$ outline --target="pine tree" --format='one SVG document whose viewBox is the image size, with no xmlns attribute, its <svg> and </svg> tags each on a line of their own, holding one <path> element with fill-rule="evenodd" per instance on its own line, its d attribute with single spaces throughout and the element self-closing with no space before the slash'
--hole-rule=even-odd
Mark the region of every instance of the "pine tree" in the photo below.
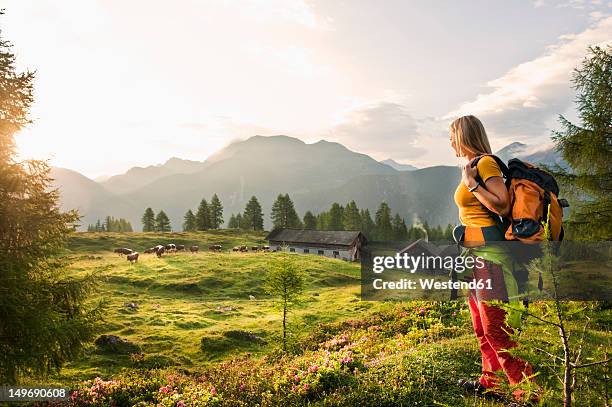
<svg viewBox="0 0 612 407">
<path fill-rule="evenodd" d="M 393 238 L 397 240 L 404 240 L 407 238 L 408 234 L 407 228 L 404 220 L 397 212 L 392 220 Z"/>
<path fill-rule="evenodd" d="M 206 199 L 202 199 L 197 211 L 196 216 L 196 226 L 198 231 L 204 231 L 210 229 L 210 211 L 209 206 Z"/>
<path fill-rule="evenodd" d="M 210 216 L 210 229 L 218 229 L 222 226 L 224 222 L 223 215 L 223 207 L 216 193 L 211 197 L 211 202 L 209 206 Z"/>
<path fill-rule="evenodd" d="M 376 239 L 384 241 L 393 239 L 393 229 L 391 223 L 391 210 L 386 202 L 382 202 L 379 207 L 375 215 L 375 233 Z"/>
<path fill-rule="evenodd" d="M 288 194 L 282 195 L 280 193 L 272 207 L 271 217 L 274 229 L 281 228 L 301 228 L 301 222 L 298 216 L 293 203 Z"/>
<path fill-rule="evenodd" d="M 344 230 L 343 217 L 344 212 L 344 208 L 338 203 L 334 202 L 331 207 L 328 213 L 328 219 L 327 226 L 329 230 Z"/>
<path fill-rule="evenodd" d="M 354 231 L 361 230 L 361 219 L 360 215 L 359 210 L 355 202 L 356 201 L 350 201 L 346 206 L 343 213 L 343 230 L 350 230 Z"/>
<path fill-rule="evenodd" d="M 317 228 L 317 218 L 313 215 L 311 211 L 307 211 L 304 216 L 303 221 L 304 229 L 307 230 L 316 230 Z"/>
<path fill-rule="evenodd" d="M 236 216 L 236 221 L 237 229 L 245 229 L 245 222 L 243 219 L 243 218 L 242 214 L 238 213 Z M 259 215 L 260 213 L 261 225 L 262 231 L 263 229 L 263 214 L 260 209 Z"/>
<path fill-rule="evenodd" d="M 147 207 L 143 215 L 141 220 L 143 227 L 143 232 L 151 232 L 155 230 L 155 214 L 151 207 Z"/>
<path fill-rule="evenodd" d="M 245 207 L 244 214 L 238 221 L 241 229 L 254 230 L 258 231 L 263 230 L 263 214 L 261 206 L 255 196 L 252 196 Z"/>
<path fill-rule="evenodd" d="M 103 231 L 103 227 L 101 223 L 100 219 L 98 219 L 95 225 L 95 230 L 96 232 L 100 232 Z"/>
<path fill-rule="evenodd" d="M 155 221 L 156 225 L 155 226 L 155 230 L 159 232 L 170 232 L 171 230 L 171 226 L 170 221 L 168 217 L 163 210 L 159 210 L 161 211 L 157 214 Z"/>
<path fill-rule="evenodd" d="M 572 81 L 577 92 L 576 106 L 581 124 L 573 124 L 562 115 L 559 119 L 564 131 L 554 131 L 553 139 L 556 143 L 556 148 L 571 167 L 570 172 L 558 167 L 552 171 L 560 182 L 563 195 L 571 198 L 570 215 L 569 220 L 564 220 L 568 237 L 574 240 L 612 240 L 612 163 L 612 44 L 602 48 L 598 46 L 589 48 L 589 53 L 582 63 L 581 67 L 575 69 Z"/>
<path fill-rule="evenodd" d="M 238 220 L 237 222 L 236 216 L 232 213 L 228 221 L 228 228 L 231 229 L 239 229 Z"/>
<path fill-rule="evenodd" d="M 327 219 L 329 218 L 328 213 L 324 211 L 324 212 L 319 213 L 316 218 L 317 218 L 317 224 L 316 229 L 319 230 L 328 230 L 328 226 L 327 228 L 328 223 Z"/>
<path fill-rule="evenodd" d="M 448 224 L 444 232 L 443 239 L 443 240 L 451 242 L 455 241 L 454 240 L 453 233 L 454 227 L 452 224 Z"/>
<path fill-rule="evenodd" d="M 28 117 L 33 98 L 34 72 L 18 73 L 15 68 L 15 57 L 8 42 L 0 39 L 0 284 L 0 384 L 17 384 L 23 376 L 31 380 L 36 375 L 44 375 L 59 370 L 63 363 L 75 357 L 82 347 L 93 338 L 95 321 L 99 316 L 98 310 L 86 308 L 87 297 L 96 284 L 92 277 L 80 277 L 67 271 L 69 258 L 64 257 L 64 246 L 77 225 L 79 217 L 76 211 L 61 212 L 59 208 L 59 191 L 51 186 L 50 168 L 46 162 L 37 160 L 17 161 L 14 136 L 30 121 Z"/>
<path fill-rule="evenodd" d="M 366 207 L 366 209 L 360 211 L 361 226 L 361 230 L 365 235 L 367 237 L 371 237 L 374 232 L 375 228 L 375 226 L 374 222 L 371 217 L 369 210 Z"/>
<path fill-rule="evenodd" d="M 194 214 L 190 208 L 185 214 L 184 217 L 184 221 L 182 226 L 184 231 L 189 232 L 197 231 L 196 218 Z"/>
</svg>

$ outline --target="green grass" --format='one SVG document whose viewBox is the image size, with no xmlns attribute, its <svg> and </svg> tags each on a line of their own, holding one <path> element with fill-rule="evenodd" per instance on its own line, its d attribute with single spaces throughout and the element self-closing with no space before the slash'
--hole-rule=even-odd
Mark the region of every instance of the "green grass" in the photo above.
<svg viewBox="0 0 612 407">
<path fill-rule="evenodd" d="M 423 301 L 390 303 L 360 301 L 360 264 L 313 255 L 270 253 L 237 253 L 230 250 L 235 245 L 253 246 L 264 244 L 264 234 L 230 231 L 216 231 L 203 233 L 131 234 L 80 233 L 72 237 L 67 254 L 74 260 L 69 271 L 76 276 L 94 273 L 100 281 L 91 301 L 105 301 L 106 307 L 98 335 L 116 335 L 126 341 L 120 349 L 141 349 L 137 356 L 89 345 L 83 355 L 49 380 L 56 384 L 88 387 L 82 381 L 99 376 L 105 379 L 116 378 L 121 385 L 113 390 L 124 395 L 127 405 L 142 397 L 159 398 L 158 389 L 180 375 L 183 392 L 208 392 L 210 385 L 218 388 L 224 405 L 248 405 L 254 403 L 269 405 L 377 405 L 500 406 L 505 404 L 462 394 L 455 384 L 458 377 L 478 377 L 480 369 L 478 344 L 464 303 L 436 303 Z M 556 406 L 561 402 L 561 389 L 557 378 L 558 366 L 553 366 L 548 354 L 533 350 L 539 348 L 562 356 L 556 329 L 531 317 L 518 338 L 520 346 L 514 351 L 532 364 L 545 391 L 545 406 Z M 306 274 L 306 288 L 300 302 L 289 315 L 289 353 L 282 356 L 277 352 L 281 332 L 281 312 L 273 298 L 265 294 L 263 287 L 266 272 L 277 256 L 289 256 Z M 589 318 L 589 328 L 585 330 L 584 361 L 602 360 L 610 350 L 612 310 L 604 304 L 573 303 L 568 305 L 569 320 L 566 325 L 573 331 L 572 342 L 575 350 L 585 322 Z M 350 337 L 350 346 L 362 367 L 358 372 L 341 365 L 319 376 L 306 374 L 308 364 L 320 363 L 330 349 L 333 358 L 343 357 L 343 350 L 328 343 L 346 335 Z M 590 405 L 604 405 L 606 366 L 600 365 L 580 372 L 577 387 L 580 400 Z M 178 253 L 161 257 L 142 254 L 136 265 L 111 252 L 115 247 L 129 247 L 142 252 L 144 248 L 171 242 L 185 245 L 198 244 L 202 251 L 196 255 Z M 296 394 L 285 378 L 297 368 L 312 385 L 314 394 Z M 543 317 L 551 318 L 550 303 L 533 303 L 530 310 Z M 207 246 L 220 243 L 225 250 L 220 253 L 208 252 Z M 235 390 L 245 382 L 249 391 Z M 421 306 L 427 308 L 427 316 L 420 316 Z M 137 303 L 137 309 L 127 308 L 126 303 Z"/>
<path fill-rule="evenodd" d="M 76 275 L 92 273 L 101 279 L 92 300 L 106 302 L 100 333 L 116 335 L 137 345 L 143 350 L 145 366 L 150 360 L 166 366 L 199 367 L 245 352 L 264 355 L 277 345 L 281 327 L 281 313 L 273 299 L 265 293 L 262 285 L 270 264 L 281 253 L 239 253 L 230 251 L 236 245 L 254 246 L 264 244 L 264 234 L 229 231 L 214 231 L 202 233 L 79 233 L 72 238 L 68 247 L 73 261 L 71 271 Z M 359 264 L 314 255 L 290 254 L 291 258 L 306 272 L 306 287 L 301 302 L 289 315 L 289 333 L 295 338 L 302 336 L 318 323 L 348 318 L 370 307 L 372 303 L 359 303 Z M 129 355 L 102 353 L 93 345 L 88 347 L 82 357 L 66 366 L 55 379 L 63 382 L 109 375 L 134 364 Z M 189 253 L 168 254 L 160 258 L 142 253 L 145 248 L 169 242 L 188 245 L 200 245 L 200 253 L 193 255 Z M 265 339 L 265 343 L 252 343 L 229 338 L 224 334 L 233 330 L 250 331 Z M 141 252 L 138 263 L 133 264 L 111 251 L 117 247 L 128 247 Z M 220 253 L 208 252 L 210 244 L 221 244 L 225 250 Z M 125 303 L 135 303 L 139 307 L 132 311 Z M 207 351 L 202 350 L 202 339 L 209 344 Z"/>
</svg>

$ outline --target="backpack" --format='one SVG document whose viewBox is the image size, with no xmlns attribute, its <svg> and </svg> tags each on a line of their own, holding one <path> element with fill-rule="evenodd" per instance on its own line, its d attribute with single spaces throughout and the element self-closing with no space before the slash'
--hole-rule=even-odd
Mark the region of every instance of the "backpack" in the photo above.
<svg viewBox="0 0 612 407">
<path fill-rule="evenodd" d="M 559 190 L 558 184 L 552 175 L 534 165 L 515 158 L 509 160 L 507 165 L 497 156 L 490 154 L 485 154 L 494 158 L 500 168 L 505 179 L 505 184 L 508 189 L 511 203 L 511 210 L 509 216 L 505 219 L 489 210 L 490 214 L 504 227 L 506 240 L 519 241 L 526 243 L 533 243 L 545 240 L 559 241 L 563 240 L 564 234 L 562 223 L 563 213 L 563 208 L 569 206 L 567 200 L 558 198 Z M 474 159 L 471 166 L 475 167 L 484 154 Z M 484 187 L 484 183 L 478 175 L 476 181 Z"/>
</svg>

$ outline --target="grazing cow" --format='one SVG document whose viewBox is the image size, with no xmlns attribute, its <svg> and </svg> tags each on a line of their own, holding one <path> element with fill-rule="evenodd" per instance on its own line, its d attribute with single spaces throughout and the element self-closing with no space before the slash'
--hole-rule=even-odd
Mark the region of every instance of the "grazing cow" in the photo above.
<svg viewBox="0 0 612 407">
<path fill-rule="evenodd" d="M 172 253 L 176 252 L 176 245 L 171 243 L 172 244 L 168 244 L 165 246 L 165 250 L 170 253 Z"/>
<path fill-rule="evenodd" d="M 131 262 L 132 264 L 138 261 L 139 253 L 137 252 L 132 253 L 127 255 L 127 260 Z"/>
<path fill-rule="evenodd" d="M 198 252 L 199 250 L 199 246 L 195 245 L 192 245 L 190 248 L 190 252 L 194 254 Z"/>
<path fill-rule="evenodd" d="M 252 246 L 251 249 L 251 251 L 258 251 L 260 250 L 259 246 Z"/>
<path fill-rule="evenodd" d="M 209 246 L 209 248 L 210 251 L 219 252 L 222 250 L 222 246 L 220 245 L 213 245 Z"/>
<path fill-rule="evenodd" d="M 176 246 L 176 251 L 185 251 L 185 245 L 179 245 L 181 244 L 177 245 Z"/>
<path fill-rule="evenodd" d="M 265 252 L 271 251 L 270 250 L 270 246 L 262 246 L 262 250 Z"/>
<path fill-rule="evenodd" d="M 131 249 L 127 248 L 118 248 L 113 251 L 121 256 L 126 255 L 128 255 L 134 252 Z"/>
<path fill-rule="evenodd" d="M 155 247 L 153 247 L 151 248 L 145 249 L 144 252 L 146 254 L 150 254 L 155 253 Z"/>
<path fill-rule="evenodd" d="M 158 257 L 162 257 L 162 256 L 165 251 L 165 247 L 162 245 L 158 245 L 154 248 L 154 252 L 157 256 Z"/>
<path fill-rule="evenodd" d="M 248 247 L 246 246 L 240 246 L 240 252 L 248 252 Z"/>
</svg>

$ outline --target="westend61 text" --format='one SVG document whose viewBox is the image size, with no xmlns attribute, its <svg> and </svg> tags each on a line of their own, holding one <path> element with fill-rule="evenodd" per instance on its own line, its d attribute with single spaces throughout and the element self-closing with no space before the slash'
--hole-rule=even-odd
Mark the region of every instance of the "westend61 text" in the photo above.
<svg viewBox="0 0 612 407">
<path fill-rule="evenodd" d="M 387 269 L 404 269 L 414 274 L 417 270 L 432 269 L 445 269 L 449 270 L 453 269 L 457 272 L 461 273 L 467 269 L 472 269 L 475 265 L 480 268 L 484 266 L 484 259 L 479 256 L 460 256 L 456 257 L 450 256 L 426 256 L 422 254 L 419 256 L 412 256 L 405 253 L 402 254 L 398 253 L 394 256 L 373 256 L 373 272 L 378 274 Z"/>
<path fill-rule="evenodd" d="M 401 279 L 397 281 L 384 281 L 381 279 L 375 279 L 373 282 L 374 289 L 379 290 L 415 290 L 418 288 L 426 290 L 446 290 L 453 289 L 476 290 L 492 290 L 492 284 L 491 279 L 483 279 L 468 281 L 454 281 L 450 280 L 446 281 L 437 281 L 433 279 L 420 279 L 418 280 L 420 287 L 417 287 L 417 281 L 406 279 Z"/>
</svg>

